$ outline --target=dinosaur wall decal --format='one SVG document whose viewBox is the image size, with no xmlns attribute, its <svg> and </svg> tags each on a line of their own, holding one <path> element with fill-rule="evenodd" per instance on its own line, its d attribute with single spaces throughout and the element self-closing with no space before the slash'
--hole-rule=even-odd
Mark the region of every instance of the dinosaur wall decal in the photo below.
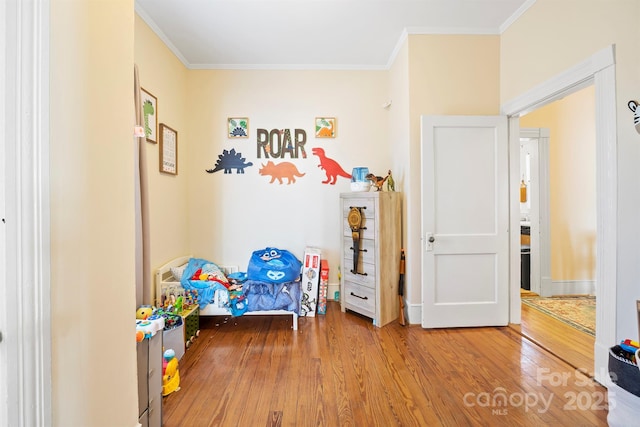
<svg viewBox="0 0 640 427">
<path fill-rule="evenodd" d="M 143 106 L 143 113 L 145 129 L 145 134 L 148 139 L 153 133 L 153 131 L 150 126 L 149 121 L 149 116 L 151 116 L 155 114 L 155 110 L 151 101 L 149 100 L 145 100 Z"/>
<path fill-rule="evenodd" d="M 207 169 L 206 172 L 209 173 L 214 173 L 223 170 L 226 175 L 232 173 L 232 169 L 236 169 L 236 174 L 243 174 L 245 168 L 253 165 L 253 163 L 251 162 L 246 163 L 244 158 L 241 153 L 235 151 L 235 149 L 229 150 L 223 150 L 223 154 L 219 155 L 214 169 Z"/>
<path fill-rule="evenodd" d="M 294 164 L 290 162 L 282 162 L 278 164 L 275 164 L 269 160 L 265 166 L 264 163 L 258 173 L 262 176 L 269 175 L 272 177 L 269 183 L 272 184 L 277 179 L 280 185 L 285 177 L 288 181 L 287 184 L 295 183 L 296 181 L 295 177 L 303 177 L 305 173 L 300 173 Z"/>
<path fill-rule="evenodd" d="M 312 154 L 318 156 L 320 163 L 318 166 L 319 167 L 326 172 L 327 179 L 321 182 L 324 184 L 329 184 L 334 185 L 336 182 L 338 177 L 343 177 L 351 180 L 351 175 L 344 171 L 342 167 L 334 160 L 330 158 L 326 157 L 324 149 L 316 147 L 312 149 Z"/>
</svg>

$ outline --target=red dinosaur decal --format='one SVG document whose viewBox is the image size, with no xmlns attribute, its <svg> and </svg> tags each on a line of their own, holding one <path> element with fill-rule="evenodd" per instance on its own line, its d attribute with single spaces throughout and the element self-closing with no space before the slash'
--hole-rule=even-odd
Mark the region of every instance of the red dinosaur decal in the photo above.
<svg viewBox="0 0 640 427">
<path fill-rule="evenodd" d="M 324 184 L 329 184 L 333 185 L 337 182 L 337 177 L 339 176 L 351 179 L 351 175 L 344 171 L 340 165 L 334 160 L 330 158 L 326 157 L 324 149 L 320 148 L 312 148 L 312 154 L 318 156 L 320 163 L 318 166 L 319 167 L 326 172 L 327 180 L 321 182 Z"/>
</svg>

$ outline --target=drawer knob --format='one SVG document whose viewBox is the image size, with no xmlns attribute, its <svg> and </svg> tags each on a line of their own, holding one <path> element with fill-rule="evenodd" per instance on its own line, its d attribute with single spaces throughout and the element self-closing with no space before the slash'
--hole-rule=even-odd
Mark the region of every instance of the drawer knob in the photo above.
<svg viewBox="0 0 640 427">
<path fill-rule="evenodd" d="M 363 300 L 368 300 L 368 297 L 364 296 L 365 297 L 361 296 L 360 296 L 352 292 L 351 291 L 350 295 Z"/>
</svg>

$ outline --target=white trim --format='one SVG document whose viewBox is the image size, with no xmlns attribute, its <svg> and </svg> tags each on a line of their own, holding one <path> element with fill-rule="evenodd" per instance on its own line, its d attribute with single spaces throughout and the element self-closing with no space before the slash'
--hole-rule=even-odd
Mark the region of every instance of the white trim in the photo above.
<svg viewBox="0 0 640 427">
<path fill-rule="evenodd" d="M 499 28 L 489 27 L 406 27 L 405 30 L 408 34 L 423 35 L 499 35 Z"/>
<path fill-rule="evenodd" d="M 618 224 L 617 220 L 618 188 L 616 94 L 615 61 L 608 67 L 595 73 L 596 133 L 596 171 L 597 217 L 597 231 L 596 300 L 596 339 L 594 352 L 596 380 L 603 384 L 608 379 L 603 377 L 607 373 L 608 362 L 608 348 L 616 342 L 617 288 L 617 254 L 618 240 L 617 236 Z"/>
<path fill-rule="evenodd" d="M 509 178 L 510 182 L 509 195 L 509 207 L 510 211 L 509 226 L 510 230 L 509 243 L 509 281 L 510 285 L 509 306 L 509 323 L 520 324 L 521 320 L 520 283 L 521 285 L 521 261 L 520 254 L 521 250 L 520 233 L 520 207 L 519 186 L 521 173 L 520 170 L 520 138 L 519 117 L 515 115 L 508 117 L 509 135 L 508 134 L 509 142 Z M 518 292 L 514 292 L 513 288 L 517 286 Z M 518 185 L 512 185 L 515 181 Z"/>
<path fill-rule="evenodd" d="M 183 64 L 186 68 L 191 68 L 189 63 L 179 50 L 170 40 L 150 16 L 146 13 L 142 7 L 138 5 L 138 2 L 134 2 L 134 10 L 138 15 L 152 30 L 169 49 Z"/>
<path fill-rule="evenodd" d="M 596 306 L 596 337 L 594 355 L 594 365 L 595 379 L 602 384 L 606 384 L 606 375 L 608 363 L 608 349 L 616 340 L 617 247 L 617 154 L 615 58 L 615 47 L 612 45 L 596 53 L 592 57 L 536 87 L 502 106 L 501 111 L 513 119 L 542 106 L 546 105 L 591 84 L 595 84 L 596 100 L 596 171 L 597 193 L 597 223 L 596 298 L 598 302 Z M 520 300 L 520 288 L 519 281 L 511 285 L 511 301 Z M 511 186 L 519 186 L 518 175 L 511 173 Z M 512 226 L 520 211 L 512 211 Z M 512 314 L 511 322 L 517 323 L 521 320 Z M 512 267 L 515 261 L 515 254 L 511 254 Z M 513 190 L 511 196 L 516 197 Z"/>
<path fill-rule="evenodd" d="M 397 57 L 403 45 L 407 39 L 408 37 L 408 33 L 406 29 L 404 29 L 401 34 L 388 60 L 386 65 L 386 69 L 391 69 L 391 68 Z"/>
<path fill-rule="evenodd" d="M 530 256 L 531 284 L 531 291 L 546 296 L 551 288 L 551 257 L 550 234 L 550 186 L 549 179 L 550 175 L 549 168 L 549 144 L 550 130 L 543 128 L 528 129 L 524 128 L 520 130 L 520 139 L 536 140 L 536 161 L 537 171 L 532 171 L 532 179 L 530 191 L 531 203 L 530 219 L 531 223 L 531 252 Z"/>
<path fill-rule="evenodd" d="M 7 59 L 5 104 L 6 138 L 13 143 L 6 146 L 6 228 L 7 232 L 6 279 L 12 286 L 12 296 L 6 306 L 6 315 L 9 320 L 5 342 L 7 357 L 1 361 L 9 367 L 5 381 L 8 392 L 6 425 L 52 425 L 51 402 L 50 220 L 49 211 L 49 43 L 49 0 L 33 0 L 28 2 L 8 1 L 4 20 L 6 31 L 6 55 Z"/>
<path fill-rule="evenodd" d="M 186 68 L 193 70 L 197 69 L 204 70 L 309 70 L 313 71 L 324 70 L 338 70 L 365 71 L 388 70 L 388 65 L 381 65 L 377 66 L 373 65 L 347 64 L 263 64 L 184 64 Z"/>
<path fill-rule="evenodd" d="M 542 294 L 540 295 L 546 297 L 568 295 L 595 295 L 596 285 L 596 280 L 566 280 L 564 281 L 553 281 L 549 287 L 547 294 Z"/>
<path fill-rule="evenodd" d="M 615 50 L 613 45 L 598 52 L 588 59 L 565 71 L 537 86 L 514 99 L 503 104 L 501 108 L 502 114 L 509 116 L 517 115 L 520 117 L 536 109 L 562 98 L 568 94 L 579 90 L 592 84 L 593 80 L 595 74 L 611 65 L 615 64 Z"/>
<path fill-rule="evenodd" d="M 527 0 L 524 4 L 499 27 L 499 34 L 502 34 L 516 21 L 531 7 L 535 4 L 536 0 Z"/>
<path fill-rule="evenodd" d="M 6 343 L 9 323 L 7 314 L 8 298 L 7 286 L 6 249 L 7 242 L 6 229 L 6 196 L 5 187 L 9 180 L 6 157 L 6 110 L 5 105 L 8 100 L 8 96 L 4 95 L 6 86 L 6 49 L 8 30 L 6 14 L 6 1 L 0 1 L 0 22 L 5 23 L 4 30 L 0 30 L 0 89 L 3 94 L 0 98 L 0 172 L 0 208 L 0 335 L 0 378 L 5 379 L 9 378 L 9 360 L 8 347 Z M 4 426 L 9 425 L 8 413 L 9 409 L 9 391 L 12 385 L 6 379 L 0 382 L 0 425 Z"/>
</svg>

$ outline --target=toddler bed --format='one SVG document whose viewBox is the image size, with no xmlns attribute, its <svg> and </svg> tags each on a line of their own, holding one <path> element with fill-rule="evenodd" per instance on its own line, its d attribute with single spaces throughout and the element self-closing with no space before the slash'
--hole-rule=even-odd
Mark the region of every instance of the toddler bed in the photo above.
<svg viewBox="0 0 640 427">
<path fill-rule="evenodd" d="M 290 282 L 282 284 L 271 284 L 253 281 L 245 281 L 243 292 L 248 293 L 247 297 L 248 303 L 242 313 L 232 309 L 229 290 L 220 283 L 213 281 L 208 282 L 192 281 L 185 282 L 184 275 L 182 279 L 183 283 L 175 277 L 186 271 L 187 275 L 191 273 L 188 269 L 192 270 L 200 266 L 193 261 L 201 261 L 190 256 L 183 256 L 170 261 L 158 268 L 155 273 L 156 291 L 156 299 L 160 300 L 163 295 L 181 295 L 192 285 L 205 287 L 198 288 L 198 303 L 200 307 L 200 316 L 227 316 L 250 315 L 288 315 L 292 317 L 294 331 L 298 329 L 300 282 Z M 231 273 L 222 267 L 220 269 L 224 275 Z M 264 309 L 275 306 L 279 309 Z"/>
</svg>

